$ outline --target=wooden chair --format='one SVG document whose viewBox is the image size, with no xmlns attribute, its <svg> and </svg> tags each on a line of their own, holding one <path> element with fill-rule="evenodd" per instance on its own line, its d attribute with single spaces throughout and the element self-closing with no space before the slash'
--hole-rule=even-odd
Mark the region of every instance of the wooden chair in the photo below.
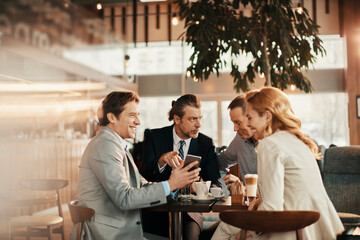
<svg viewBox="0 0 360 240">
<path fill-rule="evenodd" d="M 302 240 L 302 234 L 301 229 L 302 229 L 318 221 L 320 214 L 319 212 L 311 211 L 261 211 L 233 210 L 229 210 L 220 213 L 220 219 L 226 223 L 231 225 L 242 229 L 240 240 L 246 240 L 247 230 L 258 232 L 281 232 L 296 231 L 297 240 Z"/>
<path fill-rule="evenodd" d="M 29 215 L 23 216 L 12 217 L 10 220 L 10 230 L 11 228 L 10 237 L 12 240 L 15 237 L 25 237 L 28 239 L 31 237 L 48 237 L 49 240 L 53 238 L 53 234 L 61 234 L 63 240 L 65 240 L 64 225 L 63 214 L 59 192 L 59 190 L 65 187 L 70 183 L 66 180 L 56 179 L 39 179 L 37 180 L 27 180 L 20 182 L 22 186 L 31 190 L 38 191 L 56 191 L 56 195 L 41 198 L 37 199 L 25 200 L 21 201 L 23 205 L 29 207 Z M 34 213 L 32 211 L 33 207 L 42 204 L 50 205 L 48 204 L 57 204 L 58 211 L 58 215 L 31 215 Z"/>
<path fill-rule="evenodd" d="M 70 202 L 69 201 L 68 205 L 71 217 L 73 224 L 78 224 L 77 229 L 76 236 L 76 240 L 80 240 L 82 229 L 83 221 L 91 219 L 95 212 L 93 209 L 85 207 L 77 206 L 78 202 L 79 201 L 75 200 Z"/>
</svg>

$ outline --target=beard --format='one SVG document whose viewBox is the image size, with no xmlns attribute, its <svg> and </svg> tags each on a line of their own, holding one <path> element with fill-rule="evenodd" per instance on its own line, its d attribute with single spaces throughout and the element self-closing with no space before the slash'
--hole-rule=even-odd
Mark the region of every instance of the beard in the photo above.
<svg viewBox="0 0 360 240">
<path fill-rule="evenodd" d="M 181 135 L 187 139 L 190 138 L 197 138 L 199 133 L 199 129 L 195 129 L 186 131 L 180 127 L 179 129 L 181 133 Z"/>
</svg>

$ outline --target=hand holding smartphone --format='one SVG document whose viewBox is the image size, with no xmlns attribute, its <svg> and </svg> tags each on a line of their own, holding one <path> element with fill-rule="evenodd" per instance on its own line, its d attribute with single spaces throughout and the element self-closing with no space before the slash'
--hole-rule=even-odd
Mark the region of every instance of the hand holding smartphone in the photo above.
<svg viewBox="0 0 360 240">
<path fill-rule="evenodd" d="M 196 161 L 198 162 L 196 166 L 192 167 L 189 171 L 191 171 L 199 167 L 200 165 L 201 157 L 199 156 L 188 154 L 185 159 L 184 167 L 193 162 Z"/>
</svg>

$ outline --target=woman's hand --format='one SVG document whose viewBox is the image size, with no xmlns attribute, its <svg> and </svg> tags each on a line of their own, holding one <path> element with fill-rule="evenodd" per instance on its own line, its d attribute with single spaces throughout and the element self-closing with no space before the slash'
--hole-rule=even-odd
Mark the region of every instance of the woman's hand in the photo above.
<svg viewBox="0 0 360 240">
<path fill-rule="evenodd" d="M 250 203 L 248 209 L 249 210 L 257 210 L 257 209 L 261 203 L 261 199 L 259 198 L 256 199 L 251 202 Z"/>
<path fill-rule="evenodd" d="M 240 232 L 236 234 L 235 239 L 236 240 L 240 240 L 241 238 L 241 229 Z"/>
<path fill-rule="evenodd" d="M 227 174 L 223 179 L 226 185 L 228 185 L 234 182 L 240 182 L 240 179 L 236 176 L 231 174 Z"/>
</svg>

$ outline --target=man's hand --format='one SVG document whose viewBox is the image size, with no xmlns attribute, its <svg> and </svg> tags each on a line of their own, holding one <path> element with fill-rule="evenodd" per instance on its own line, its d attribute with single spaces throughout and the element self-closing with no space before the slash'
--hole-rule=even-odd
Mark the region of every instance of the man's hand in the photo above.
<svg viewBox="0 0 360 240">
<path fill-rule="evenodd" d="M 166 164 L 167 164 L 174 169 L 181 165 L 179 164 L 184 161 L 178 156 L 179 152 L 177 151 L 172 151 L 163 154 L 158 161 L 160 167 L 162 167 Z"/>
<path fill-rule="evenodd" d="M 193 167 L 197 165 L 197 162 L 193 162 L 188 165 L 184 168 L 184 161 L 182 161 L 178 167 L 174 169 L 173 170 L 168 181 L 170 187 L 170 191 L 173 191 L 193 183 L 194 182 L 200 180 L 199 173 L 201 169 L 199 167 L 189 172 L 189 170 Z"/>
<path fill-rule="evenodd" d="M 223 179 L 226 185 L 230 184 L 234 182 L 240 182 L 240 179 L 236 176 L 231 174 L 227 174 Z"/>
</svg>

